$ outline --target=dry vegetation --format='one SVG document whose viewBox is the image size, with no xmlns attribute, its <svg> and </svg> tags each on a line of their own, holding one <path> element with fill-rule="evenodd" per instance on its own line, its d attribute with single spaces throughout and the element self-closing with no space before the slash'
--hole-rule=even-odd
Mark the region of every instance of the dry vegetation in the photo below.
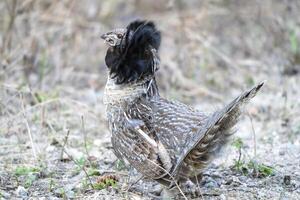
<svg viewBox="0 0 300 200">
<path fill-rule="evenodd" d="M 200 184 L 203 199 L 300 199 L 300 44 L 300 0 L 267 0 L 261 1 L 231 0 L 189 1 L 177 0 L 163 1 L 111 0 L 103 1 L 89 0 L 85 1 L 65 0 L 1 0 L 0 5 L 0 199 L 8 199 L 34 197 L 62 198 L 67 199 L 77 198 L 104 199 L 143 199 L 152 198 L 146 193 L 153 183 L 141 180 L 129 187 L 136 178 L 136 173 L 117 160 L 112 151 L 109 134 L 105 120 L 105 111 L 102 102 L 103 89 L 106 79 L 106 67 L 104 61 L 105 47 L 99 36 L 113 27 L 124 26 L 133 19 L 142 18 L 154 20 L 163 33 L 163 42 L 160 54 L 162 63 L 159 73 L 159 84 L 164 96 L 186 102 L 209 112 L 227 102 L 245 88 L 266 79 L 267 83 L 262 91 L 246 109 L 233 142 L 213 164 L 205 174 Z"/>
</svg>

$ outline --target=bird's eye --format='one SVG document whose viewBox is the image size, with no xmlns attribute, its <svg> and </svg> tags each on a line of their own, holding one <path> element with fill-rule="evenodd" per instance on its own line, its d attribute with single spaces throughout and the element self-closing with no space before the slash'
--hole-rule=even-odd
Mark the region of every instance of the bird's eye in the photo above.
<svg viewBox="0 0 300 200">
<path fill-rule="evenodd" d="M 114 40 L 110 39 L 107 41 L 112 44 L 114 44 Z"/>
<path fill-rule="evenodd" d="M 122 38 L 122 34 L 117 34 L 117 36 L 119 39 Z"/>
</svg>

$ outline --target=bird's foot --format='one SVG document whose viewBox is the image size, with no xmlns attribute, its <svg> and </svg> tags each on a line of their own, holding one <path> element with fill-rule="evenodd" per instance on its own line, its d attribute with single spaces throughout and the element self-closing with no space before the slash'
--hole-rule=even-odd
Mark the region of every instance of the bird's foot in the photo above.
<svg viewBox="0 0 300 200">
<path fill-rule="evenodd" d="M 144 196 L 144 195 L 150 197 L 151 199 L 158 200 L 163 199 L 161 196 L 163 189 L 163 187 L 159 184 L 154 182 L 150 182 L 144 181 L 146 182 L 140 181 L 142 182 L 137 181 L 133 181 L 135 182 L 130 183 L 127 189 L 127 191 L 128 191 Z M 136 183 L 139 182 L 139 184 Z"/>
<path fill-rule="evenodd" d="M 185 180 L 187 181 L 181 182 L 176 186 L 176 187 L 179 192 L 177 194 L 175 199 L 180 196 L 181 196 L 182 199 L 182 195 L 183 196 L 189 199 L 192 198 L 196 198 L 202 196 L 200 186 L 194 183 L 190 180 Z"/>
</svg>

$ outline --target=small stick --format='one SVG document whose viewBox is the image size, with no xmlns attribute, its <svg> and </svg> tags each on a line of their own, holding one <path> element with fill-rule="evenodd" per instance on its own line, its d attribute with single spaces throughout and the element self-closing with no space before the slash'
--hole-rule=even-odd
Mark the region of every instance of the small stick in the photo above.
<svg viewBox="0 0 300 200">
<path fill-rule="evenodd" d="M 254 157 L 256 158 L 257 153 L 256 152 L 257 147 L 256 144 L 256 133 L 254 127 L 252 118 L 250 113 L 248 113 L 248 116 L 250 120 L 252 129 L 253 136 L 254 148 Z"/>
<path fill-rule="evenodd" d="M 189 200 L 188 199 L 183 192 L 175 179 L 169 172 L 162 167 L 160 166 L 156 163 L 149 159 L 148 160 L 161 169 L 167 174 L 170 176 L 170 177 L 174 182 L 179 191 L 184 198 L 185 200 Z"/>
<path fill-rule="evenodd" d="M 195 173 L 195 177 L 198 189 L 200 193 L 201 199 L 203 200 L 204 199 L 201 191 L 199 183 L 198 177 Z"/>
<path fill-rule="evenodd" d="M 27 118 L 25 110 L 24 102 L 23 97 L 23 96 L 20 92 L 20 96 L 22 105 L 22 114 L 24 118 L 25 123 L 29 137 L 31 145 L 32 151 L 35 161 L 37 161 L 37 157 L 33 141 L 33 139 L 29 124 Z"/>
<path fill-rule="evenodd" d="M 67 134 L 65 138 L 64 139 L 64 144 L 63 142 L 61 153 L 60 160 L 63 160 L 63 155 L 65 147 L 66 144 L 70 133 L 70 131 L 68 128 L 67 133 Z"/>
<path fill-rule="evenodd" d="M 129 191 L 131 187 L 137 183 L 142 179 L 144 178 L 144 175 L 140 175 L 134 182 L 129 185 L 126 191 L 127 193 Z"/>
<path fill-rule="evenodd" d="M 41 109 L 41 127 L 45 127 L 46 124 L 45 119 L 45 110 L 46 110 L 44 106 L 42 106 Z"/>
<path fill-rule="evenodd" d="M 94 189 L 94 187 L 90 178 L 86 170 L 85 169 L 84 165 L 82 166 L 66 151 L 65 146 L 67 140 L 70 132 L 68 129 L 67 136 L 65 138 L 64 145 L 62 145 L 62 153 L 65 153 L 68 157 L 71 160 L 78 166 L 83 170 L 86 176 L 89 181 L 89 183 L 92 189 Z"/>
<path fill-rule="evenodd" d="M 86 176 L 89 181 L 89 183 L 92 189 L 95 189 L 89 176 L 87 172 L 88 171 L 86 171 L 84 166 L 80 166 L 80 164 L 74 159 L 73 158 L 65 149 L 66 148 L 63 148 L 63 152 L 67 155 L 69 159 L 73 161 L 76 165 L 80 167 L 80 170 L 81 168 L 84 172 Z"/>
<path fill-rule="evenodd" d="M 82 131 L 84 135 L 84 146 L 87 157 L 88 163 L 89 161 L 90 166 L 92 166 L 91 162 L 89 158 L 90 158 L 87 147 L 87 137 L 85 129 L 84 118 L 82 114 L 81 119 Z"/>
</svg>

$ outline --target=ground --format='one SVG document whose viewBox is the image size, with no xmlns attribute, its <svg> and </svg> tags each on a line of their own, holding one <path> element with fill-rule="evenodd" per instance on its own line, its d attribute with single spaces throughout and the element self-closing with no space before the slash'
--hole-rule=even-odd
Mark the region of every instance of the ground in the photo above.
<svg viewBox="0 0 300 200">
<path fill-rule="evenodd" d="M 84 3 L 70 0 L 58 1 L 6 0 L 0 2 L 0 174 L 0 199 L 27 199 L 31 197 L 45 197 L 49 199 L 151 199 L 150 190 L 156 187 L 154 182 L 146 180 L 135 181 L 138 177 L 135 171 L 120 161 L 114 156 L 105 116 L 105 110 L 102 100 L 107 73 L 104 59 L 106 48 L 100 38 L 101 34 L 115 27 L 124 27 L 133 19 L 144 18 L 153 20 L 162 31 L 163 39 L 160 51 L 161 65 L 158 74 L 158 82 L 162 95 L 167 98 L 182 101 L 206 112 L 220 108 L 244 90 L 261 81 L 267 81 L 262 90 L 245 108 L 236 132 L 229 143 L 206 171 L 199 185 L 201 193 L 198 199 L 300 199 L 300 38 L 300 2 L 296 0 L 239 1 L 235 0 L 185 1 L 180 0 L 160 1 L 103 1 L 89 0 Z"/>
</svg>

